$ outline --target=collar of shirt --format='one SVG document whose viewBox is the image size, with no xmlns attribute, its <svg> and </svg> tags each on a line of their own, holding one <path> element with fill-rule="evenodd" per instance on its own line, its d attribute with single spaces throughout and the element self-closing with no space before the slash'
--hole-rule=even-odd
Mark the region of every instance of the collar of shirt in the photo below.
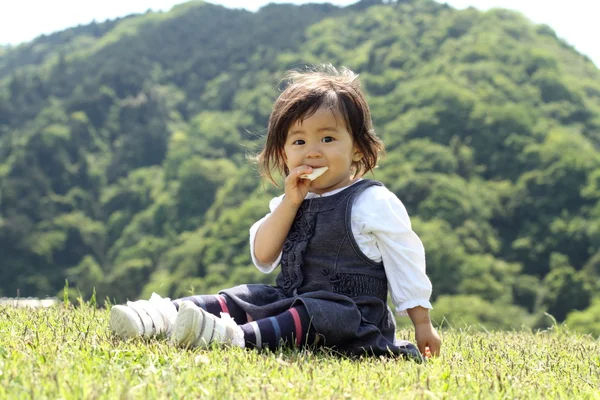
<svg viewBox="0 0 600 400">
<path fill-rule="evenodd" d="M 306 200 L 314 198 L 325 197 L 333 195 L 338 193 L 344 190 L 358 182 L 362 180 L 362 178 L 359 178 L 351 183 L 350 185 L 330 191 L 331 192 L 326 192 L 320 195 L 315 193 L 310 192 L 308 193 L 307 194 L 305 198 Z"/>
</svg>

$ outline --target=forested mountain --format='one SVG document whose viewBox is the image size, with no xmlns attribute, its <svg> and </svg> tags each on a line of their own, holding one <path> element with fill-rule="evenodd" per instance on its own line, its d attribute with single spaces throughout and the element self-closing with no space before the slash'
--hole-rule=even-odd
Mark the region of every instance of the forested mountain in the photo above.
<svg viewBox="0 0 600 400">
<path fill-rule="evenodd" d="M 248 247 L 248 227 L 268 211 L 268 200 L 280 190 L 262 181 L 248 156 L 256 153 L 263 143 L 267 120 L 280 78 L 286 70 L 324 62 L 348 66 L 359 73 L 371 105 L 376 130 L 386 143 L 388 152 L 373 177 L 385 183 L 403 201 L 426 248 L 429 274 L 434 284 L 434 317 L 456 323 L 482 323 L 486 328 L 541 327 L 550 322 L 544 311 L 578 329 L 599 334 L 600 283 L 600 71 L 545 25 L 535 25 L 518 13 L 498 9 L 485 12 L 470 9 L 459 11 L 431 0 L 363 1 L 344 8 L 327 5 L 269 5 L 254 13 L 196 1 L 177 6 L 168 13 L 149 13 L 66 30 L 17 47 L 0 49 L 0 296 L 56 296 L 67 282 L 86 298 L 92 295 L 117 301 L 148 296 L 153 290 L 170 297 L 209 292 L 240 283 L 273 281 L 275 277 L 261 274 L 251 264 Z"/>
</svg>

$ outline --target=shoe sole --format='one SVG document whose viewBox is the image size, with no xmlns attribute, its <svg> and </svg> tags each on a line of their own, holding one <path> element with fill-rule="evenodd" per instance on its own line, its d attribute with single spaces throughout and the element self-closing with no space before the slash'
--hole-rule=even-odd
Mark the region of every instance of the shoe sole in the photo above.
<svg viewBox="0 0 600 400">
<path fill-rule="evenodd" d="M 173 330 L 172 336 L 175 343 L 177 346 L 185 348 L 190 348 L 194 346 L 197 338 L 196 333 L 201 330 L 204 317 L 199 309 L 190 308 L 186 308 L 179 311 Z"/>
<path fill-rule="evenodd" d="M 110 315 L 109 326 L 112 331 L 118 336 L 124 339 L 140 336 L 142 333 L 139 328 L 135 318 L 139 319 L 139 316 L 133 310 L 126 306 L 120 305 L 116 305 L 111 308 Z"/>
</svg>

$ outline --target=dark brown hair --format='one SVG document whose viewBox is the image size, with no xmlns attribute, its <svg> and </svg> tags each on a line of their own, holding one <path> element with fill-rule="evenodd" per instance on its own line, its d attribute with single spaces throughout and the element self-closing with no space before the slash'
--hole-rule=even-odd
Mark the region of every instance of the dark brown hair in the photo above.
<svg viewBox="0 0 600 400">
<path fill-rule="evenodd" d="M 286 177 L 289 172 L 284 159 L 284 147 L 290 127 L 298 121 L 302 121 L 310 117 L 321 107 L 327 107 L 337 111 L 344 119 L 345 126 L 362 156 L 360 160 L 352 164 L 357 176 L 363 175 L 375 168 L 380 154 L 384 154 L 384 145 L 375 132 L 372 124 L 370 111 L 356 74 L 348 68 L 342 67 L 339 71 L 330 64 L 317 67 L 310 68 L 305 71 L 290 71 L 282 81 L 287 85 L 274 104 L 269 120 L 266 144 L 264 149 L 258 156 L 259 167 L 263 176 L 274 182 L 272 172 L 276 170 Z"/>
</svg>

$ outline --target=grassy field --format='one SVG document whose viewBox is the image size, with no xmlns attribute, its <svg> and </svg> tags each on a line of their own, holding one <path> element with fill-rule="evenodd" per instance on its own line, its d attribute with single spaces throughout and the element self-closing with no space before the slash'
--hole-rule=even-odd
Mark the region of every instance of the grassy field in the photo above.
<svg viewBox="0 0 600 400">
<path fill-rule="evenodd" d="M 20 309 L 0 305 L 0 399 L 93 399 L 97 398 L 124 399 L 152 398 L 169 399 L 221 398 L 250 399 L 338 399 L 453 398 L 465 399 L 486 398 L 528 399 L 553 398 L 600 398 L 600 342 L 593 338 L 570 333 L 560 326 L 545 332 L 495 332 L 485 333 L 442 329 L 444 344 L 443 355 L 424 364 L 378 358 L 353 360 L 328 354 L 291 351 L 280 353 L 264 353 L 248 350 L 219 348 L 189 351 L 174 348 L 165 340 L 136 340 L 124 342 L 113 337 L 107 330 L 108 311 L 84 305 L 76 308 L 62 305 L 46 309 Z M 411 330 L 400 330 L 398 336 L 412 339 Z"/>
</svg>

